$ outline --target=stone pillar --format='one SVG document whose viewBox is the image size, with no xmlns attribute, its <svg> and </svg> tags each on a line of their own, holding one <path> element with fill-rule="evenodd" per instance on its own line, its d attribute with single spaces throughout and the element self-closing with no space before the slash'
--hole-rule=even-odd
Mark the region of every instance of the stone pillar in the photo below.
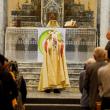
<svg viewBox="0 0 110 110">
<path fill-rule="evenodd" d="M 100 23 L 101 24 L 100 27 L 100 46 L 105 47 L 106 43 L 107 43 L 106 34 L 109 29 L 110 22 L 109 24 L 110 14 L 109 12 L 110 8 L 110 0 L 101 0 L 101 10 Z"/>
<path fill-rule="evenodd" d="M 0 53 L 3 54 L 4 54 L 5 49 L 4 51 L 5 45 L 5 34 L 6 20 L 6 16 L 7 10 L 6 12 L 7 8 L 6 10 L 7 0 L 0 0 Z"/>
</svg>

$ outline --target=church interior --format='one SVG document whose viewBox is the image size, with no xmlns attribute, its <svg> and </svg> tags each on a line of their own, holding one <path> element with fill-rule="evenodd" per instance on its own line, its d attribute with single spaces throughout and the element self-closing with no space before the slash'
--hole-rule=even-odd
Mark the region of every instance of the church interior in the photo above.
<svg viewBox="0 0 110 110">
<path fill-rule="evenodd" d="M 80 110 L 80 99 L 81 95 L 79 91 L 79 73 L 83 70 L 85 61 L 92 56 L 94 48 L 100 46 L 104 48 L 107 42 L 106 34 L 110 29 L 110 0 L 9 0 L 3 1 L 5 0 L 0 0 L 0 45 L 1 43 L 0 49 L 0 53 L 10 60 L 17 61 L 19 66 L 19 71 L 26 81 L 26 85 L 28 93 L 27 97 L 26 110 L 44 110 L 42 109 L 51 110 Z M 71 88 L 65 90 L 60 94 L 52 94 L 54 93 L 47 94 L 37 91 L 40 76 L 40 72 L 42 67 L 43 57 L 42 50 L 45 38 L 46 32 L 53 30 L 61 34 L 59 35 L 62 39 L 64 43 L 66 60 L 68 73 L 70 82 Z"/>
</svg>

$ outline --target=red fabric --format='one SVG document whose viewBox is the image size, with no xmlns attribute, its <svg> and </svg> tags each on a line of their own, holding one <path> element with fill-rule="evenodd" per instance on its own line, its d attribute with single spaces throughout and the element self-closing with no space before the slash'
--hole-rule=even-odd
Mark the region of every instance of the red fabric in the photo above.
<svg viewBox="0 0 110 110">
<path fill-rule="evenodd" d="M 47 53 L 47 47 L 48 45 L 47 40 L 44 45 L 46 53 Z"/>
<path fill-rule="evenodd" d="M 64 48 L 64 44 L 62 42 L 61 46 L 61 50 L 60 48 L 61 53 L 61 57 L 62 57 Z"/>
</svg>

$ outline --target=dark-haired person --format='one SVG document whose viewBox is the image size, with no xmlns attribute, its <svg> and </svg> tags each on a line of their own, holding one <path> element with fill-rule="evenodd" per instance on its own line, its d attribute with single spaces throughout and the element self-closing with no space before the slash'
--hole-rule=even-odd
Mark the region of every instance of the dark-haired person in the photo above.
<svg viewBox="0 0 110 110">
<path fill-rule="evenodd" d="M 14 77 L 17 84 L 18 92 L 17 102 L 18 106 L 17 104 L 17 110 L 24 110 L 25 106 L 23 105 L 26 103 L 26 99 L 27 93 L 26 83 L 23 77 L 23 76 L 20 75 L 18 69 L 18 65 L 16 61 L 11 61 L 10 64 L 10 71 L 12 72 L 12 76 L 14 73 Z"/>
<path fill-rule="evenodd" d="M 110 31 L 108 31 L 106 35 L 106 37 L 108 41 L 105 47 L 105 49 L 107 53 L 108 56 L 108 50 L 110 50 Z M 106 60 L 109 60 L 107 58 L 109 57 L 106 56 Z"/>
<path fill-rule="evenodd" d="M 5 57 L 4 56 L 0 54 L 0 80 L 1 84 L 0 85 L 3 87 L 0 87 L 1 91 L 0 89 L 0 110 L 14 110 L 14 108 L 12 104 L 12 100 L 16 98 L 18 96 L 18 92 L 17 87 L 15 80 L 13 80 L 13 78 L 11 74 L 9 72 L 5 65 Z"/>
<path fill-rule="evenodd" d="M 108 41 L 105 47 L 106 50 L 110 49 L 110 32 L 107 32 L 106 37 Z"/>
</svg>

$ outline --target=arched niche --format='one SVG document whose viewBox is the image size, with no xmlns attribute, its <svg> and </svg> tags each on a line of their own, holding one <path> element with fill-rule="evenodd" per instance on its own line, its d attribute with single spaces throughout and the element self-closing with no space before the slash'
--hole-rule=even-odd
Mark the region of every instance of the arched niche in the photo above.
<svg viewBox="0 0 110 110">
<path fill-rule="evenodd" d="M 78 51 L 81 52 L 87 52 L 87 47 L 86 40 L 85 39 L 81 39 L 80 42 L 79 46 L 78 47 Z"/>
<path fill-rule="evenodd" d="M 29 40 L 28 51 L 37 51 L 38 47 L 37 42 L 35 38 L 32 38 Z"/>
</svg>

